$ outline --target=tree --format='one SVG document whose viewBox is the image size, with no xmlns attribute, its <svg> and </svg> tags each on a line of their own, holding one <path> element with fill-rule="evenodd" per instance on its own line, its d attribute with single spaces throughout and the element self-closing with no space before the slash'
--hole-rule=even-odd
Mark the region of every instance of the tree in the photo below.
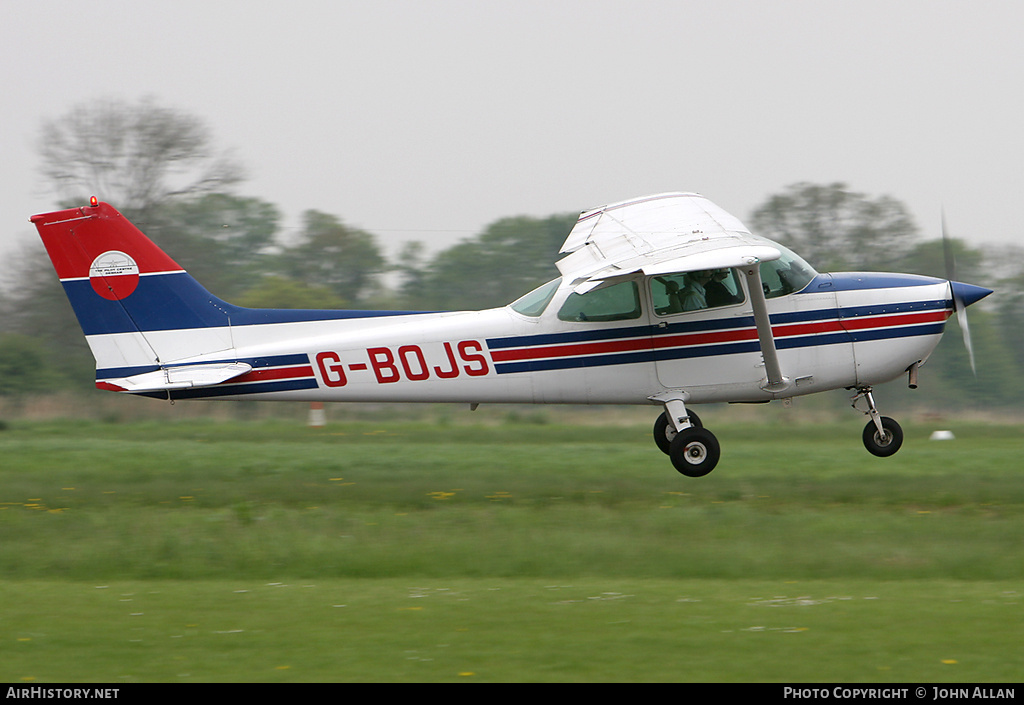
<svg viewBox="0 0 1024 705">
<path fill-rule="evenodd" d="M 377 288 L 377 276 L 386 270 L 386 262 L 372 234 L 346 225 L 335 216 L 310 209 L 303 214 L 304 225 L 298 244 L 283 251 L 279 259 L 281 272 L 292 279 L 314 286 L 321 286 L 330 290 L 348 306 L 365 305 Z"/>
<path fill-rule="evenodd" d="M 772 196 L 751 215 L 750 223 L 754 232 L 797 250 L 812 266 L 822 271 L 849 270 L 890 271 L 913 245 L 919 231 L 903 204 L 887 195 L 874 198 L 851 191 L 843 182 L 824 185 L 799 183 L 789 187 L 784 193 Z"/>
<path fill-rule="evenodd" d="M 339 309 L 345 307 L 345 303 L 331 290 L 325 287 L 312 285 L 285 277 L 274 275 L 264 276 L 258 284 L 232 302 L 238 305 L 253 308 L 296 309 Z"/>
<path fill-rule="evenodd" d="M 274 246 L 281 216 L 276 206 L 260 199 L 212 192 L 196 198 L 169 201 L 152 209 L 144 222 L 137 223 L 142 230 L 210 291 L 220 297 L 233 302 L 234 297 L 253 287 L 271 263 L 270 252 Z"/>
<path fill-rule="evenodd" d="M 1011 340 L 999 324 L 998 316 L 976 307 L 970 307 L 969 312 L 970 330 L 976 364 L 976 372 L 972 371 L 957 317 L 953 316 L 948 320 L 943 338 L 921 371 L 922 386 L 913 396 L 913 401 L 940 409 L 948 409 L 951 403 L 958 409 L 968 408 L 989 409 L 996 407 L 1020 407 L 1024 388 L 1024 370 L 1014 356 Z"/>
<path fill-rule="evenodd" d="M 902 260 L 894 261 L 893 266 L 903 272 L 942 278 L 947 278 L 947 248 L 954 261 L 954 280 L 986 286 L 993 284 L 985 274 L 985 253 L 981 250 L 970 247 L 965 241 L 951 237 L 947 243 L 940 239 L 923 241 L 914 246 L 903 256 Z"/>
<path fill-rule="evenodd" d="M 133 104 L 117 100 L 104 100 L 78 105 L 62 116 L 42 123 L 39 142 L 42 174 L 62 202 L 82 203 L 92 194 L 135 216 L 173 197 L 198 195 L 225 190 L 242 180 L 240 165 L 226 153 L 215 153 L 209 131 L 200 119 L 177 110 L 156 105 L 149 98 Z"/>
<path fill-rule="evenodd" d="M 30 248 L 27 244 L 11 256 L 10 282 L 0 315 L 0 333 L 14 333 L 33 339 L 46 349 L 49 359 L 73 380 L 92 385 L 93 358 L 64 290 L 44 249 L 40 246 Z"/>
<path fill-rule="evenodd" d="M 447 310 L 484 308 L 504 305 L 559 274 L 553 262 L 558 258 L 558 250 L 578 218 L 574 213 L 540 218 L 522 216 L 501 219 L 491 224 L 477 237 L 463 241 L 441 252 L 419 272 L 411 272 L 402 288 L 404 298 L 418 307 Z"/>
<path fill-rule="evenodd" d="M 28 393 L 49 391 L 59 386 L 61 374 L 54 366 L 43 344 L 35 338 L 15 333 L 0 333 L 0 396 L 16 396 Z"/>
<path fill-rule="evenodd" d="M 983 280 L 977 283 L 993 287 L 996 293 L 993 297 L 1000 330 L 1008 345 L 1019 369 L 1024 370 L 1024 248 L 1017 246 L 991 249 L 987 260 L 988 268 L 995 282 L 987 285 Z"/>
</svg>

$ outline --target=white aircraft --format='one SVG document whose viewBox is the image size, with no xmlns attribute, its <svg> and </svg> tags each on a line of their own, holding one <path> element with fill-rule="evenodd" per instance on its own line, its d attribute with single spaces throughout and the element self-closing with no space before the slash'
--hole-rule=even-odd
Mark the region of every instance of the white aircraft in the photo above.
<svg viewBox="0 0 1024 705">
<path fill-rule="evenodd" d="M 577 404 L 656 404 L 665 408 L 654 425 L 655 442 L 681 474 L 696 477 L 709 473 L 720 459 L 720 444 L 689 407 L 714 402 L 766 402 L 840 388 L 854 389 L 870 415 L 862 440 L 872 454 L 888 457 L 901 447 L 900 424 L 877 411 L 871 387 L 905 374 L 915 388 L 918 370 L 936 347 L 948 317 L 992 292 L 988 289 L 935 278 L 893 273 L 819 273 L 789 249 L 751 233 L 741 222 L 698 194 L 667 192 L 584 211 L 563 245 L 559 277 L 504 307 L 485 311 L 421 312 L 245 309 L 215 298 L 114 208 L 93 198 L 90 205 L 32 217 L 97 361 L 97 388 L 165 399 L 243 399 L 305 401 L 506 403 Z"/>
</svg>

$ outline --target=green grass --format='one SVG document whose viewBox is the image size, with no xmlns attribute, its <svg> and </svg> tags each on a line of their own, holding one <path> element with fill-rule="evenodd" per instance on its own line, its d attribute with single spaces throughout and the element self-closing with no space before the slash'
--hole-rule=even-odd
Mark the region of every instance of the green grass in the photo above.
<svg viewBox="0 0 1024 705">
<path fill-rule="evenodd" d="M 654 447 L 647 426 L 571 426 L 529 416 L 494 425 L 386 421 L 338 423 L 316 430 L 291 422 L 12 422 L 0 434 L 0 675 L 5 682 L 272 681 L 911 681 L 1011 681 L 1019 679 L 1024 578 L 1024 493 L 1021 428 L 986 425 L 957 427 L 955 442 L 928 442 L 930 428 L 909 426 L 904 447 L 893 459 L 873 459 L 859 444 L 861 421 L 833 425 L 712 423 L 724 447 L 720 467 L 703 479 L 683 478 Z"/>
<path fill-rule="evenodd" d="M 5 608 L 0 677 L 6 682 L 431 681 L 651 681 L 866 682 L 1019 681 L 1021 595 L 999 583 L 946 581 L 815 581 L 598 579 L 586 578 L 554 582 L 519 579 L 454 578 L 442 580 L 385 579 L 263 583 L 244 581 L 121 581 L 92 585 L 49 581 L 5 582 L 0 589 Z"/>
</svg>

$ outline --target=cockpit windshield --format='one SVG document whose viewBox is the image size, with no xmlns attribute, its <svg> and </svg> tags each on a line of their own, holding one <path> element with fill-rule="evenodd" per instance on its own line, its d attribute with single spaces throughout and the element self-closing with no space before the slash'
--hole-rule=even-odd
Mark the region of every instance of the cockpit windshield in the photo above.
<svg viewBox="0 0 1024 705">
<path fill-rule="evenodd" d="M 767 241 L 782 252 L 780 259 L 760 263 L 760 274 L 764 288 L 766 298 L 774 298 L 803 290 L 818 273 L 805 260 L 787 248 L 774 242 Z"/>
<path fill-rule="evenodd" d="M 513 302 L 510 306 L 516 312 L 529 317 L 539 317 L 544 311 L 554 295 L 561 282 L 560 277 L 547 283 L 535 289 Z"/>
</svg>

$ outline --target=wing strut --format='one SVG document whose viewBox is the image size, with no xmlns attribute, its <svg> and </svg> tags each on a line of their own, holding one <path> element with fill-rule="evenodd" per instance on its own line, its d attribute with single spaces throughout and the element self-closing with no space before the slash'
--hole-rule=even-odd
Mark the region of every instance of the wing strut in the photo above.
<svg viewBox="0 0 1024 705">
<path fill-rule="evenodd" d="M 761 386 L 767 391 L 774 393 L 783 392 L 791 386 L 791 380 L 782 374 L 768 312 L 759 266 L 756 265 L 742 269 L 746 278 L 761 349 L 766 371 L 766 379 Z"/>
</svg>

